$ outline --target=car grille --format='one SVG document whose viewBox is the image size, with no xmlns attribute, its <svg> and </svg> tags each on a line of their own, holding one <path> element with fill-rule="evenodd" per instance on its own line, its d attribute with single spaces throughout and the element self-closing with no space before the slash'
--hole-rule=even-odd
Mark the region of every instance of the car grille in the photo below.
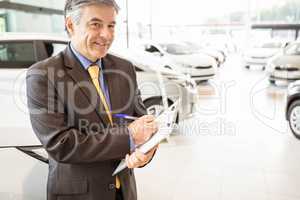
<svg viewBox="0 0 300 200">
<path fill-rule="evenodd" d="M 276 65 L 275 70 L 282 71 L 299 71 L 299 69 L 294 67 L 285 68 L 283 67 L 277 66 Z"/>
</svg>

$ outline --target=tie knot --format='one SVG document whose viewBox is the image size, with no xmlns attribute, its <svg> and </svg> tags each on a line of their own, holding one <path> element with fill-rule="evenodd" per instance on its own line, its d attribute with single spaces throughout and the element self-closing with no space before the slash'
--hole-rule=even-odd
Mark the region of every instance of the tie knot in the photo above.
<svg viewBox="0 0 300 200">
<path fill-rule="evenodd" d="M 98 79 L 99 75 L 99 66 L 97 65 L 91 65 L 88 69 L 88 71 L 92 79 Z"/>
</svg>

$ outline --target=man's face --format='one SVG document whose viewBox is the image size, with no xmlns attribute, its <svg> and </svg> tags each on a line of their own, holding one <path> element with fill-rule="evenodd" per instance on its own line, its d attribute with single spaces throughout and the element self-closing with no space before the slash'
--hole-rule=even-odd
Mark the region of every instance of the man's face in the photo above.
<svg viewBox="0 0 300 200">
<path fill-rule="evenodd" d="M 69 32 L 71 39 L 72 44 L 74 45 L 75 49 L 90 60 L 95 61 L 105 56 L 114 39 L 115 20 L 116 16 L 116 11 L 113 7 L 102 5 L 91 5 L 81 9 L 81 18 L 79 24 L 76 24 L 69 16 L 66 20 L 66 26 Z"/>
</svg>

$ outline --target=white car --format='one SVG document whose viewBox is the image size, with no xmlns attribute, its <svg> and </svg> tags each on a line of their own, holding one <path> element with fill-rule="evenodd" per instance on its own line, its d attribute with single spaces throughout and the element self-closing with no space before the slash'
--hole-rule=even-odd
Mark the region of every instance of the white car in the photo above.
<svg viewBox="0 0 300 200">
<path fill-rule="evenodd" d="M 286 119 L 289 123 L 290 128 L 295 137 L 300 140 L 300 81 L 297 81 L 290 83 L 287 90 L 286 107 Z"/>
<path fill-rule="evenodd" d="M 267 75 L 268 73 L 270 83 L 274 83 L 278 80 L 290 81 L 299 80 L 300 78 L 300 42 L 294 42 L 287 47 L 279 54 L 275 56 L 268 62 L 267 69 Z"/>
<path fill-rule="evenodd" d="M 217 63 L 217 66 L 220 67 L 226 60 L 226 56 L 224 52 L 220 50 L 212 48 L 213 47 L 204 47 L 197 43 L 193 42 L 185 41 L 185 45 L 186 43 L 192 51 L 196 53 L 202 53 L 210 56 L 216 59 Z"/>
<path fill-rule="evenodd" d="M 217 62 L 213 57 L 206 55 L 202 53 L 198 53 L 192 52 L 186 44 L 182 43 L 175 43 L 169 42 L 163 43 L 164 42 L 157 43 L 151 42 L 147 42 L 139 47 L 153 56 L 160 57 L 158 58 L 162 59 L 166 66 L 173 70 L 178 71 L 184 74 L 190 75 L 197 83 L 202 81 L 206 81 L 213 78 L 215 76 L 217 68 Z"/>
<path fill-rule="evenodd" d="M 261 66 L 264 70 L 266 66 L 270 58 L 271 58 L 278 53 L 287 46 L 288 42 L 278 41 L 267 41 L 269 42 L 264 42 L 260 44 L 256 44 L 252 47 L 248 49 L 245 50 L 243 54 L 243 66 L 247 68 L 249 68 L 253 65 L 257 65 Z"/>
</svg>

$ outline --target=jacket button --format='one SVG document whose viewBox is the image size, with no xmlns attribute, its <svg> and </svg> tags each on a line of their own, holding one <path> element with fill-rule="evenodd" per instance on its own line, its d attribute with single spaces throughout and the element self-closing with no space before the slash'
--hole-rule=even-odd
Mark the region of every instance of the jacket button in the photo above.
<svg viewBox="0 0 300 200">
<path fill-rule="evenodd" d="M 116 188 L 115 184 L 109 184 L 109 188 L 110 190 L 114 190 Z"/>
</svg>

